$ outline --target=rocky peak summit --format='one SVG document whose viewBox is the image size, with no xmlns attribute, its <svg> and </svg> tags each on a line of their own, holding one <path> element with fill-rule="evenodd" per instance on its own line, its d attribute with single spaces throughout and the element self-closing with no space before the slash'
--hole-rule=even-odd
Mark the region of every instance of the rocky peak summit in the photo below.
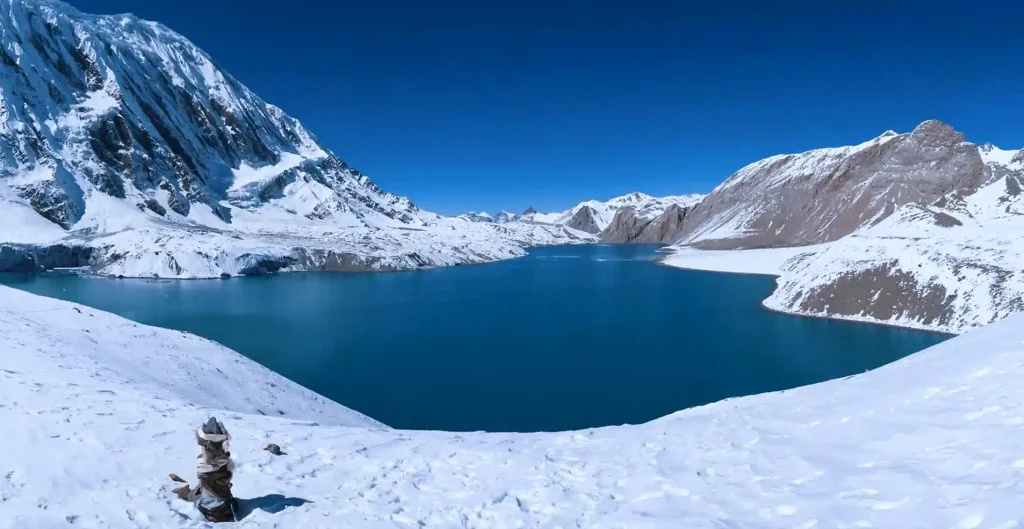
<svg viewBox="0 0 1024 529">
<path fill-rule="evenodd" d="M 938 120 L 928 120 L 906 134 L 885 134 L 858 145 L 811 150 L 803 153 L 775 156 L 750 164 L 733 174 L 685 218 L 679 242 L 704 248 L 727 249 L 810 244 L 836 240 L 864 226 L 879 222 L 901 205 L 909 203 L 930 204 L 956 188 L 973 193 L 992 173 L 986 166 L 977 145 L 964 142 L 963 134 Z"/>
<path fill-rule="evenodd" d="M 956 130 L 951 126 L 938 120 L 927 120 L 914 128 L 909 137 L 923 145 L 934 145 L 939 146 L 962 142 L 965 138 L 964 134 Z"/>
</svg>

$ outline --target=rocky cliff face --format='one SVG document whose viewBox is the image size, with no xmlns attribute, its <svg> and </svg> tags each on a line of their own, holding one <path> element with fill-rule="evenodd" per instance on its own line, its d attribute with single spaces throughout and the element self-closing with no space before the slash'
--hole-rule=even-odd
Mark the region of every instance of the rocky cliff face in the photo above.
<svg viewBox="0 0 1024 529">
<path fill-rule="evenodd" d="M 655 216 L 645 215 L 634 207 L 626 207 L 619 210 L 611 223 L 601 234 L 600 241 L 608 243 L 650 243 L 669 244 L 678 239 L 684 222 L 687 216 L 700 202 L 701 197 L 695 197 L 692 203 L 680 203 L 672 204 L 663 212 Z"/>
<path fill-rule="evenodd" d="M 564 224 L 568 227 L 591 234 L 596 234 L 602 231 L 596 219 L 597 213 L 592 206 L 583 206 L 577 210 L 569 220 Z"/>
<path fill-rule="evenodd" d="M 837 240 L 862 227 L 878 223 L 904 204 L 930 204 L 954 190 L 969 194 L 990 179 L 991 171 L 984 162 L 978 146 L 964 142 L 964 135 L 939 121 L 926 121 L 907 134 L 886 133 L 861 145 L 815 150 L 800 154 L 776 156 L 750 164 L 734 174 L 718 187 L 684 219 L 678 242 L 705 249 L 732 249 L 811 244 Z"/>
<path fill-rule="evenodd" d="M 302 125 L 248 90 L 193 44 L 162 25 L 128 16 L 90 16 L 54 0 L 0 0 L 0 210 L 0 242 L 25 241 L 47 244 L 56 239 L 52 229 L 34 229 L 26 235 L 21 225 L 43 218 L 75 245 L 93 246 L 92 259 L 99 269 L 132 267 L 130 263 L 117 263 L 138 246 L 151 247 L 162 237 L 190 238 L 192 232 L 232 233 L 235 240 L 258 236 L 264 254 L 281 256 L 300 246 L 363 255 L 415 266 L 422 244 L 441 244 L 456 262 L 486 260 L 516 253 L 511 242 L 501 242 L 490 230 L 470 228 L 467 238 L 422 235 L 427 232 L 444 235 L 453 224 L 421 209 L 405 198 L 381 190 L 366 177 L 322 146 Z M 97 240 L 126 231 L 133 231 L 132 247 L 120 249 L 111 240 Z M 175 256 L 177 262 L 212 259 L 208 250 Z M 220 265 L 227 274 L 236 272 L 241 261 Z M 408 231 L 395 237 L 381 235 L 395 229 Z"/>
<path fill-rule="evenodd" d="M 599 236 L 602 242 L 618 243 L 623 242 L 669 242 L 678 231 L 678 218 L 703 199 L 703 195 L 688 195 L 656 197 L 636 192 L 602 202 L 594 200 L 584 201 L 567 210 L 553 213 L 539 213 L 531 208 L 521 216 L 522 222 L 562 226 L 585 233 Z M 653 228 L 644 237 L 639 234 L 649 226 Z"/>
</svg>

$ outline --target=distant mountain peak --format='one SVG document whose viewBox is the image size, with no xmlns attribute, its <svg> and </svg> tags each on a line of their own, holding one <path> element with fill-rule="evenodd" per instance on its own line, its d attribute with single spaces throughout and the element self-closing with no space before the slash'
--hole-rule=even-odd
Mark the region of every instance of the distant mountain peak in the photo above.
<svg viewBox="0 0 1024 529">
<path fill-rule="evenodd" d="M 929 137 L 938 139 L 940 141 L 947 138 L 960 138 L 954 141 L 963 141 L 964 137 L 963 133 L 957 131 L 951 126 L 939 120 L 932 119 L 925 121 L 920 124 L 911 132 L 911 136 L 919 136 L 924 135 Z"/>
</svg>

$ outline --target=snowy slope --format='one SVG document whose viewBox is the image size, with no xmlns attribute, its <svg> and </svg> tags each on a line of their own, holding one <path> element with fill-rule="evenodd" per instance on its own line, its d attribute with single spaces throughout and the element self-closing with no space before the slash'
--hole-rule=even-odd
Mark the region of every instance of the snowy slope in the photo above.
<svg viewBox="0 0 1024 529">
<path fill-rule="evenodd" d="M 471 211 L 464 214 L 459 215 L 456 217 L 473 222 L 495 222 L 495 219 L 489 213 L 485 212 L 479 212 Z"/>
<path fill-rule="evenodd" d="M 123 528 L 205 527 L 190 504 L 171 498 L 168 471 L 192 479 L 196 453 L 192 428 L 212 412 L 229 426 L 237 468 L 234 489 L 245 516 L 239 527 L 365 528 L 638 527 L 675 529 L 843 527 L 997 529 L 1019 528 L 1024 456 L 1018 447 L 1024 428 L 1021 389 L 1024 385 L 1024 320 L 1020 315 L 954 339 L 883 368 L 857 376 L 793 390 L 728 400 L 674 414 L 646 424 L 561 433 L 515 434 L 394 431 L 366 423 L 362 417 L 297 388 L 230 351 L 190 335 L 143 326 L 91 309 L 0 287 L 0 419 L 6 427 L 0 442 L 1 453 L 19 456 L 0 459 L 0 528 L 92 527 Z M 276 457 L 260 449 L 268 442 L 280 444 L 286 454 Z"/>
<path fill-rule="evenodd" d="M 684 216 L 682 243 L 671 247 L 664 264 L 677 267 L 778 275 L 778 288 L 763 304 L 770 309 L 795 314 L 879 323 L 954 333 L 982 326 L 1024 309 L 1024 242 L 1024 205 L 1021 197 L 1024 186 L 1024 152 L 963 142 L 963 136 L 944 124 L 929 120 L 908 134 L 887 133 L 861 145 L 772 157 L 741 169 Z"/>
<path fill-rule="evenodd" d="M 186 39 L 163 26 L 129 16 L 91 16 L 52 0 L 1 0 L 0 5 L 0 221 L 0 243 L 32 244 L 43 248 L 56 242 L 86 248 L 96 272 L 178 277 L 214 277 L 249 268 L 254 261 L 272 269 L 288 262 L 288 270 L 319 270 L 306 254 L 342 256 L 355 269 L 401 269 L 493 260 L 522 255 L 521 248 L 484 227 L 452 222 L 420 209 L 405 198 L 384 191 L 321 145 L 300 123 L 265 102 L 220 69 L 212 59 Z M 194 243 L 189 254 L 172 256 L 177 265 L 165 266 L 167 244 L 184 250 Z"/>
<path fill-rule="evenodd" d="M 1024 309 L 1024 204 L 1021 195 L 1021 176 L 1003 176 L 962 200 L 949 199 L 941 203 L 946 207 L 906 205 L 884 221 L 831 244 L 821 252 L 792 260 L 783 266 L 778 288 L 764 304 L 771 308 L 795 313 L 893 324 L 955 333 L 982 326 Z"/>
<path fill-rule="evenodd" d="M 518 244 L 531 247 L 594 243 L 599 241 L 596 235 L 567 226 L 544 224 L 514 220 L 509 222 L 487 224 L 492 229 L 502 237 L 514 241 Z"/>
<path fill-rule="evenodd" d="M 768 308 L 788 313 L 885 324 L 959 334 L 1024 310 L 1024 275 L 1020 263 L 1024 262 L 1024 174 L 1017 172 L 1000 177 L 968 196 L 955 192 L 932 205 L 905 204 L 881 222 L 833 242 L 819 245 L 748 250 L 709 251 L 675 246 L 662 262 L 675 267 L 743 273 L 759 273 L 779 276 L 777 290 L 763 303 Z"/>
<path fill-rule="evenodd" d="M 789 260 L 800 255 L 817 252 L 826 248 L 827 244 L 810 246 L 770 248 L 743 250 L 700 250 L 689 247 L 667 247 L 668 254 L 663 257 L 660 262 L 665 265 L 683 269 L 726 272 L 731 273 L 780 276 Z"/>
<path fill-rule="evenodd" d="M 595 234 L 605 230 L 612 221 L 617 211 L 625 207 L 633 207 L 644 219 L 652 219 L 660 215 L 673 205 L 679 205 L 685 207 L 691 206 L 702 199 L 703 195 L 688 195 L 656 197 L 637 192 L 622 196 L 616 197 L 604 202 L 589 200 L 580 203 L 565 211 L 550 213 L 531 212 L 522 215 L 522 221 L 546 224 L 563 225 Z M 589 229 L 580 223 L 581 218 L 593 219 Z"/>
<path fill-rule="evenodd" d="M 1000 166 L 1012 170 L 1019 170 L 1024 169 L 1024 150 L 1005 150 L 989 143 L 981 146 L 979 150 L 982 158 L 985 163 L 991 166 Z"/>
</svg>

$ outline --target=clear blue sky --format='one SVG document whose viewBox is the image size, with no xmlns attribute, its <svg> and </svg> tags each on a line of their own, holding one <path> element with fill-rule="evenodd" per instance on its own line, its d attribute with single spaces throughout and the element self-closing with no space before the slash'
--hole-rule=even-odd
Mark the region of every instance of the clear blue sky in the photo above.
<svg viewBox="0 0 1024 529">
<path fill-rule="evenodd" d="M 603 199 L 636 190 L 658 195 L 708 191 L 739 167 L 768 155 L 864 141 L 890 128 L 903 133 L 928 118 L 942 119 L 967 134 L 968 140 L 1015 148 L 1024 147 L 1024 7 L 1011 2 L 943 3 L 906 1 L 832 1 L 722 2 L 561 0 L 359 0 L 71 0 L 81 10 L 96 13 L 130 12 L 161 22 L 190 38 L 244 84 L 303 122 L 328 147 L 390 191 L 406 195 L 427 209 L 451 214 L 469 210 L 561 209 L 587 198 Z"/>
</svg>

